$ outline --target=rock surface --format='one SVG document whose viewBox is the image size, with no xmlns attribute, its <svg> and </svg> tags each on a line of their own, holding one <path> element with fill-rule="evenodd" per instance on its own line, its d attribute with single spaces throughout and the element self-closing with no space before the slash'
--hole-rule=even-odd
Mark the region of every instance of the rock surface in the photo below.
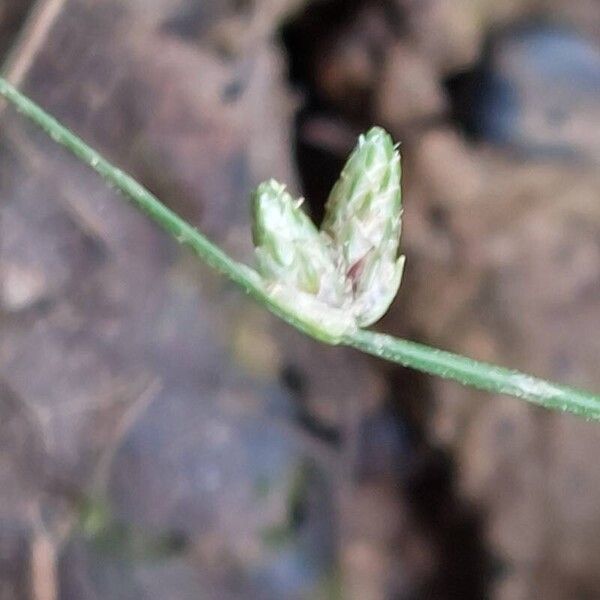
<svg viewBox="0 0 600 600">
<path fill-rule="evenodd" d="M 593 459 L 600 440 L 598 426 L 411 373 L 341 348 L 325 348 L 275 320 L 165 236 L 99 180 L 8 108 L 0 111 L 0 599 L 165 598 L 263 598 L 593 598 L 600 592 L 600 476 Z M 270 0 L 264 2 L 64 0 L 24 75 L 23 89 L 121 167 L 130 172 L 239 260 L 252 261 L 248 206 L 249 189 L 272 175 L 305 195 L 316 216 L 357 133 L 374 123 L 384 124 L 402 144 L 405 204 L 403 250 L 408 259 L 401 293 L 380 326 L 388 331 L 583 387 L 599 390 L 600 177 L 592 164 L 537 156 L 527 158 L 466 136 L 455 118 L 456 97 L 449 81 L 478 65 L 491 32 L 532 16 L 531 3 L 521 1 L 341 2 Z M 594 3 L 537 2 L 543 15 L 587 33 L 591 45 L 598 43 Z M 18 10 L 0 12 L 0 31 L 14 31 Z M 594 112 L 581 116 L 593 143 Z"/>
</svg>

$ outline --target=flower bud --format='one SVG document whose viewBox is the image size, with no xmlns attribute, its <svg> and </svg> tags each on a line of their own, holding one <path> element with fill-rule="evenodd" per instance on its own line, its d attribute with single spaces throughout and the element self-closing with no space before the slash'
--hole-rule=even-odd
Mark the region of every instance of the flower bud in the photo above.
<svg viewBox="0 0 600 600">
<path fill-rule="evenodd" d="M 322 229 L 329 235 L 338 251 L 342 270 L 353 291 L 352 309 L 358 324 L 362 326 L 370 325 L 383 315 L 393 300 L 400 284 L 404 259 L 398 256 L 401 223 L 400 158 L 390 136 L 381 128 L 374 127 L 365 135 L 360 137 L 328 199 Z"/>
</svg>

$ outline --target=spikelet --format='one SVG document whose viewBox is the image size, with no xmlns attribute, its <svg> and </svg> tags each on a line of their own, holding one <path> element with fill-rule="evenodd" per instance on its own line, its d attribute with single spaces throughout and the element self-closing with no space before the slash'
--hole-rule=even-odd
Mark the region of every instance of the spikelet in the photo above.
<svg viewBox="0 0 600 600">
<path fill-rule="evenodd" d="M 347 283 L 337 270 L 334 260 L 334 254 L 312 221 L 301 208 L 301 201 L 294 200 L 283 185 L 272 179 L 259 185 L 252 198 L 253 227 L 252 231 L 259 272 L 268 281 L 276 282 L 313 296 L 324 303 L 333 306 L 341 306 L 347 296 Z"/>
<path fill-rule="evenodd" d="M 353 311 L 359 326 L 367 326 L 378 320 L 385 312 L 395 297 L 401 280 L 404 257 L 398 257 L 402 212 L 400 182 L 401 172 L 399 154 L 390 137 L 382 128 L 374 127 L 365 135 L 360 137 L 328 199 L 322 228 L 331 238 L 339 254 L 343 270 L 353 289 Z"/>
</svg>

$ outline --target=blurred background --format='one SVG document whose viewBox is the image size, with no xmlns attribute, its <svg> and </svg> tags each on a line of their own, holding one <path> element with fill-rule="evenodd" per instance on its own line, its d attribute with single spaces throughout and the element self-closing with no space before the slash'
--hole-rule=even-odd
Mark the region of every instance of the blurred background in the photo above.
<svg viewBox="0 0 600 600">
<path fill-rule="evenodd" d="M 547 412 L 508 398 L 479 393 L 366 357 L 352 350 L 321 346 L 279 322 L 180 247 L 9 107 L 0 106 L 0 600 L 240 600 L 600 599 L 600 426 Z M 237 258 L 252 263 L 248 192 L 271 175 L 287 183 L 318 221 L 329 190 L 358 134 L 373 124 L 385 126 L 402 145 L 405 215 L 402 245 L 408 261 L 398 297 L 379 329 L 599 392 L 600 388 L 600 5 L 594 0 L 0 0 L 0 55 L 7 77 Z"/>
</svg>

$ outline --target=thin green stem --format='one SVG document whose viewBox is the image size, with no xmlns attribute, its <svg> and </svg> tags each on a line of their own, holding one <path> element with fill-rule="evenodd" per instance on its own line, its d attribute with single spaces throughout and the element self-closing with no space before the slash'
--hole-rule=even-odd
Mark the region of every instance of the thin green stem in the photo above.
<svg viewBox="0 0 600 600">
<path fill-rule="evenodd" d="M 15 106 L 24 115 L 44 130 L 54 141 L 63 146 L 131 200 L 134 204 L 181 243 L 188 245 L 209 265 L 228 277 L 276 315 L 310 336 L 331 344 L 342 343 L 378 357 L 431 374 L 458 381 L 462 384 L 496 393 L 511 395 L 551 409 L 571 412 L 589 419 L 600 419 L 600 396 L 556 384 L 521 373 L 481 362 L 423 345 L 370 331 L 357 329 L 340 336 L 332 334 L 325 325 L 298 312 L 287 303 L 283 303 L 271 294 L 258 274 L 247 266 L 233 260 L 198 231 L 164 205 L 153 195 L 130 176 L 114 166 L 38 106 L 0 77 L 0 94 Z"/>
<path fill-rule="evenodd" d="M 358 330 L 344 337 L 343 343 L 378 357 L 431 374 L 456 381 L 464 385 L 492 392 L 513 396 L 550 409 L 571 412 L 589 419 L 600 419 L 600 396 L 592 393 L 563 386 L 513 370 L 482 362 L 449 352 L 429 347 L 425 345 L 366 330 Z"/>
<path fill-rule="evenodd" d="M 111 185 L 120 191 L 159 225 L 181 243 L 190 246 L 205 262 L 237 284 L 276 315 L 307 334 L 327 342 L 331 341 L 327 333 L 315 324 L 302 319 L 288 310 L 269 294 L 258 274 L 247 266 L 235 261 L 193 227 L 159 201 L 156 197 L 129 175 L 113 165 L 54 118 L 0 77 L 0 95 L 13 104 L 17 110 L 41 128 L 57 143 L 63 146 L 80 160 L 98 173 Z"/>
</svg>

